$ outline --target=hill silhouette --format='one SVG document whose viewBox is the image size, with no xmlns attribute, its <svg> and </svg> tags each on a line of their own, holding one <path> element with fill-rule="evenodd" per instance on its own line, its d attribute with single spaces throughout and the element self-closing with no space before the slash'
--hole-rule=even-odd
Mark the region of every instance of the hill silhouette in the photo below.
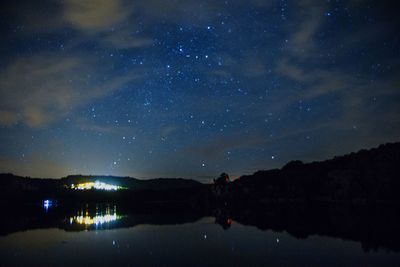
<svg viewBox="0 0 400 267">
<path fill-rule="evenodd" d="M 68 219 L 84 207 L 93 206 L 99 203 L 112 203 L 118 206 L 118 211 L 123 215 L 121 220 L 109 227 L 131 227 L 143 223 L 169 224 L 190 222 L 205 216 L 215 216 L 215 222 L 228 230 L 233 220 L 242 224 L 255 226 L 263 230 L 285 231 L 298 238 L 306 238 L 312 235 L 330 236 L 360 242 L 365 250 L 384 248 L 400 252 L 399 209 L 400 205 L 400 178 L 398 174 L 400 166 L 400 143 L 390 143 L 373 149 L 360 151 L 320 162 L 304 163 L 300 161 L 292 161 L 279 169 L 257 171 L 252 175 L 245 175 L 231 182 L 225 172 L 211 184 L 203 184 L 193 180 L 178 178 L 163 178 L 144 180 L 128 177 L 71 175 L 60 179 L 41 179 L 17 176 L 10 174 L 0 174 L 0 199 L 8 218 L 0 223 L 3 231 L 0 235 L 28 229 L 55 227 L 69 231 L 87 230 L 80 226 L 67 224 Z M 121 186 L 127 189 L 111 192 L 92 190 L 71 190 L 70 184 L 98 181 Z M 47 198 L 53 199 L 56 207 L 47 211 L 42 208 L 41 201 Z"/>
<path fill-rule="evenodd" d="M 47 179 L 24 177 L 14 175 L 9 174 L 0 174 L 0 199 L 24 202 L 40 201 L 45 198 L 50 198 L 59 200 L 80 202 L 81 201 L 173 201 L 185 201 L 190 198 L 192 193 L 205 185 L 193 180 L 180 178 L 159 178 L 146 180 L 142 180 L 130 177 L 106 176 L 84 175 L 72 175 L 58 179 Z M 74 190 L 70 188 L 72 184 L 76 184 L 97 181 L 102 182 L 123 187 L 125 189 L 114 192 L 109 192 L 94 190 Z"/>
<path fill-rule="evenodd" d="M 66 200 L 93 201 L 171 201 L 204 201 L 213 203 L 220 200 L 233 202 L 248 201 L 266 202 L 289 201 L 362 202 L 396 203 L 400 202 L 400 180 L 399 176 L 400 166 L 400 143 L 383 144 L 377 148 L 352 153 L 325 161 L 306 163 L 299 161 L 290 162 L 280 169 L 256 171 L 253 175 L 244 175 L 232 182 L 227 178 L 223 184 L 217 179 L 214 185 L 207 185 L 190 179 L 174 178 L 162 178 L 146 180 L 142 180 L 130 177 L 73 175 L 58 179 L 42 179 L 16 176 L 12 174 L 0 174 L 0 198 L 4 200 L 8 199 L 27 200 L 38 200 L 47 197 Z M 72 190 L 68 187 L 73 184 L 98 181 L 121 186 L 127 189 L 112 193 L 93 190 L 86 191 Z"/>
<path fill-rule="evenodd" d="M 159 190 L 171 188 L 190 187 L 201 185 L 200 183 L 194 180 L 179 178 L 158 178 L 146 180 L 143 180 L 131 177 L 106 176 L 100 175 L 101 176 L 91 175 L 71 175 L 58 179 L 52 179 L 34 178 L 17 176 L 10 173 L 0 174 L 0 186 L 4 191 L 17 189 L 29 191 L 30 190 L 35 190 L 41 188 L 54 188 L 54 189 L 81 183 L 98 181 L 124 187 L 133 190 L 143 190 L 148 189 Z"/>
<path fill-rule="evenodd" d="M 300 161 L 294 161 L 290 162 L 280 169 L 256 172 L 252 175 L 243 176 L 229 184 L 222 195 L 226 197 L 240 199 L 268 201 L 291 200 L 350 201 L 398 202 L 400 198 L 400 142 L 382 145 L 373 149 L 360 151 L 320 162 L 304 163 Z"/>
</svg>

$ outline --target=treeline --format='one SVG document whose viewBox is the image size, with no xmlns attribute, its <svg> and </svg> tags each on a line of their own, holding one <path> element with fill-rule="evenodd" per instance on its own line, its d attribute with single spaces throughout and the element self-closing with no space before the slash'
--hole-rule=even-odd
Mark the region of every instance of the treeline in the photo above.
<svg viewBox="0 0 400 267">
<path fill-rule="evenodd" d="M 259 171 L 251 175 L 243 176 L 226 186 L 222 196 L 230 198 L 263 201 L 317 200 L 328 201 L 394 202 L 400 201 L 400 143 L 391 143 L 369 150 L 362 150 L 358 152 L 320 162 L 306 163 L 295 161 L 290 162 L 280 169 L 265 171 Z"/>
<path fill-rule="evenodd" d="M 384 144 L 372 150 L 363 150 L 343 156 L 320 162 L 304 163 L 300 161 L 293 161 L 286 164 L 283 168 L 265 171 L 259 171 L 251 175 L 243 176 L 231 183 L 228 175 L 224 173 L 217 179 L 213 185 L 205 185 L 193 180 L 176 178 L 143 180 L 127 177 L 99 176 L 84 176 L 80 175 L 70 176 L 60 179 L 34 179 L 27 177 L 21 177 L 10 174 L 0 174 L 0 199 L 17 199 L 21 201 L 36 199 L 41 199 L 45 197 L 75 201 L 117 200 L 131 202 L 159 202 L 164 201 L 181 202 L 190 201 L 212 203 L 216 200 L 271 202 L 288 201 L 367 202 L 395 203 L 400 202 L 400 143 Z M 97 180 L 127 188 L 114 193 L 89 191 L 79 192 L 68 187 L 72 184 Z"/>
<path fill-rule="evenodd" d="M 187 202 L 199 197 L 199 195 L 203 195 L 206 190 L 206 186 L 194 180 L 178 178 L 162 178 L 143 180 L 129 177 L 99 176 L 72 175 L 59 179 L 44 179 L 16 176 L 7 172 L 6 174 L 0 174 L 0 200 L 4 201 L 33 202 L 41 201 L 44 199 L 56 199 L 60 201 L 71 202 L 91 202 L 102 201 L 111 202 L 113 201 L 131 203 L 156 202 Z M 99 181 L 121 186 L 125 189 L 110 192 L 99 190 L 77 190 L 71 189 L 71 184 Z"/>
</svg>

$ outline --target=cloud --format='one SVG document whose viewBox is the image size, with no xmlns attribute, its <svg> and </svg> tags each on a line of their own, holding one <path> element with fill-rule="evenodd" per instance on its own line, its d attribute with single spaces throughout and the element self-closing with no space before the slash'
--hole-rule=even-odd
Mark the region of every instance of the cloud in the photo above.
<svg viewBox="0 0 400 267">
<path fill-rule="evenodd" d="M 321 26 L 324 17 L 323 14 L 326 7 L 321 5 L 316 5 L 315 2 L 309 3 L 311 1 L 300 1 L 297 8 L 300 10 L 301 20 L 300 24 L 292 24 L 292 27 L 297 28 L 293 33 L 289 39 L 288 50 L 294 55 L 299 58 L 302 58 L 311 56 L 313 52 L 313 49 L 315 49 L 313 40 L 315 35 L 317 31 Z"/>
<path fill-rule="evenodd" d="M 178 131 L 179 129 L 178 127 L 171 125 L 167 126 L 165 126 L 160 128 L 160 134 L 161 138 L 166 138 Z"/>
<path fill-rule="evenodd" d="M 268 70 L 267 69 L 267 64 L 263 58 L 259 55 L 253 51 L 245 51 L 243 54 L 242 59 L 236 62 L 235 68 L 235 72 L 243 75 L 247 77 L 254 78 L 260 77 L 266 74 Z"/>
<path fill-rule="evenodd" d="M 114 31 L 110 31 L 103 33 L 98 37 L 101 41 L 101 42 L 108 46 L 118 49 L 128 49 L 144 47 L 148 46 L 152 44 L 153 44 L 153 39 L 148 37 L 142 36 L 138 36 L 137 34 L 133 34 L 129 31 L 125 29 L 125 30 Z"/>
<path fill-rule="evenodd" d="M 147 0 L 145 1 L 136 1 L 135 4 L 136 15 L 140 17 L 144 21 L 167 21 L 171 23 L 190 25 L 194 27 L 202 27 L 210 23 L 214 20 L 218 20 L 218 13 L 222 10 L 226 9 L 228 2 L 224 1 L 206 0 L 201 1 L 195 0 L 176 0 L 172 1 L 156 0 Z M 253 7 L 263 9 L 269 8 L 274 4 L 273 1 L 257 0 L 250 0 L 246 1 L 229 1 L 229 5 L 231 9 L 237 9 L 241 10 Z"/>
<path fill-rule="evenodd" d="M 19 122 L 33 128 L 39 128 L 44 127 L 57 120 L 66 116 L 77 108 L 98 98 L 108 95 L 108 94 L 137 79 L 140 75 L 131 73 L 124 76 L 115 76 L 105 81 L 103 77 L 104 70 L 88 57 L 75 55 L 65 56 L 47 53 L 40 55 L 17 59 L 4 69 L 0 74 L 0 123 L 3 125 L 10 125 Z"/>
<path fill-rule="evenodd" d="M 398 132 L 398 118 L 394 115 L 400 110 L 394 102 L 399 99 L 400 94 L 396 93 L 398 72 L 386 75 L 385 80 L 376 80 L 372 82 L 370 77 L 356 69 L 350 70 L 345 66 L 338 67 L 334 64 L 329 64 L 328 58 L 319 56 L 329 52 L 317 44 L 318 31 L 323 28 L 326 19 L 324 15 L 327 7 L 323 4 L 315 5 L 314 1 L 300 1 L 299 5 L 300 9 L 297 19 L 288 29 L 289 33 L 287 46 L 283 54 L 276 62 L 275 71 L 289 81 L 289 85 L 296 89 L 275 97 L 268 109 L 274 109 L 280 112 L 287 108 L 292 108 L 298 105 L 299 100 L 310 103 L 318 98 L 318 101 L 327 101 L 329 96 L 330 102 L 326 107 L 319 108 L 319 121 L 313 120 L 312 125 L 324 125 L 324 133 L 318 134 L 319 138 L 331 138 L 330 133 L 334 132 L 336 136 L 348 136 L 357 132 L 359 138 L 356 143 L 352 137 L 342 141 L 348 148 L 356 146 L 366 140 L 365 144 L 384 140 L 383 136 L 389 140 L 393 140 L 393 134 Z M 366 29 L 362 27 L 353 32 L 337 30 L 331 42 L 340 42 L 346 50 L 336 52 L 346 54 L 361 43 L 367 43 L 374 36 L 383 29 L 382 25 Z M 375 52 L 371 50 L 369 57 L 373 56 Z M 330 151 L 338 151 L 334 146 Z M 307 129 L 307 125 L 298 126 Z M 325 152 L 330 149 L 325 146 Z M 335 54 L 337 57 L 344 56 Z M 383 107 L 382 103 L 386 103 Z"/>
<path fill-rule="evenodd" d="M 108 0 L 67 0 L 63 3 L 65 4 L 64 13 L 65 19 L 74 26 L 86 31 L 99 31 L 105 30 L 123 21 L 130 15 L 131 9 L 126 7 L 123 1 L 117 0 L 110 1 Z"/>
<path fill-rule="evenodd" d="M 46 0 L 35 3 L 27 0 L 23 0 L 17 5 L 9 0 L 5 0 L 9 2 L 0 8 L 6 10 L 7 19 L 12 21 L 15 26 L 22 25 L 23 30 L 17 33 L 26 36 L 42 33 L 55 33 L 69 29 L 74 29 L 73 36 L 68 42 L 77 45 L 87 42 L 96 42 L 100 45 L 120 49 L 134 49 L 148 46 L 153 43 L 153 39 L 148 32 L 153 32 L 154 26 L 163 23 L 180 25 L 184 24 L 196 27 L 204 27 L 220 20 L 217 15 L 220 10 L 225 8 L 226 4 L 222 1 L 213 1 L 209 0 L 200 2 L 193 0 L 179 0 L 167 2 L 162 0 L 131 1 L 127 0 L 74 0 L 56 1 Z M 271 2 L 259 0 L 251 0 L 246 2 L 234 1 L 230 4 L 236 7 L 254 6 L 258 8 L 267 8 L 271 6 Z"/>
<path fill-rule="evenodd" d="M 13 112 L 0 110 L 0 125 L 7 126 L 11 126 L 17 122 L 18 120 L 18 119 L 17 115 Z"/>
<path fill-rule="evenodd" d="M 72 48 L 86 42 L 96 42 L 102 46 L 120 49 L 132 49 L 147 46 L 153 44 L 153 39 L 149 37 L 137 33 L 141 27 L 138 19 L 141 12 L 135 12 L 136 8 L 130 1 L 118 0 L 109 1 L 107 0 L 76 0 L 54 1 L 42 1 L 33 3 L 32 1 L 23 0 L 17 5 L 11 1 L 5 4 L 0 3 L 0 10 L 11 24 L 19 30 L 15 33 L 24 38 L 39 34 L 54 33 L 67 29 L 74 29 L 72 38 L 68 42 Z"/>
<path fill-rule="evenodd" d="M 84 42 L 90 39 L 97 41 L 102 45 L 118 49 L 130 49 L 143 47 L 151 45 L 153 42 L 152 38 L 145 36 L 136 34 L 139 27 L 131 17 L 135 9 L 132 4 L 121 0 L 110 1 L 108 0 L 94 0 L 90 1 L 72 0 L 67 0 L 64 4 L 63 14 L 66 22 L 75 28 L 79 30 L 82 35 L 77 38 L 78 42 Z"/>
<path fill-rule="evenodd" d="M 281 58 L 277 63 L 276 68 L 277 72 L 293 80 L 299 82 L 303 82 L 310 78 L 309 77 L 304 69 L 297 65 L 293 64 L 289 62 L 288 58 Z"/>
<path fill-rule="evenodd" d="M 325 68 L 322 61 L 315 56 L 320 52 L 315 42 L 317 32 L 322 26 L 324 22 L 324 13 L 327 8 L 326 4 L 306 0 L 297 2 L 299 12 L 297 19 L 297 23 L 292 23 L 289 28 L 290 34 L 284 55 L 278 59 L 275 68 L 277 73 L 298 84 L 302 85 L 302 89 L 292 93 L 290 97 L 284 100 L 289 106 L 291 102 L 301 100 L 309 100 L 329 94 L 350 90 L 353 86 L 357 85 L 357 80 L 341 70 L 332 68 Z"/>
<path fill-rule="evenodd" d="M 81 118 L 76 121 L 78 127 L 82 130 L 86 131 L 90 131 L 103 134 L 110 134 L 119 133 L 118 128 L 119 127 L 111 126 L 106 125 L 108 126 L 94 124 L 90 121 L 86 119 Z"/>
<path fill-rule="evenodd" d="M 112 124 L 102 124 L 96 123 L 86 118 L 81 117 L 75 119 L 76 126 L 80 129 L 84 131 L 88 131 L 93 132 L 100 134 L 114 135 L 122 137 L 122 136 L 131 135 L 135 133 L 139 132 L 139 129 L 133 126 L 124 126 Z"/>
<path fill-rule="evenodd" d="M 242 52 L 240 57 L 236 57 L 232 55 L 225 52 L 223 53 L 219 53 L 217 57 L 220 62 L 222 62 L 222 66 L 220 66 L 211 70 L 205 68 L 204 70 L 209 76 L 208 78 L 213 81 L 220 79 L 224 79 L 229 80 L 236 76 L 242 76 L 253 79 L 259 78 L 263 76 L 269 72 L 268 65 L 263 57 L 254 51 L 247 50 L 247 51 Z"/>
</svg>

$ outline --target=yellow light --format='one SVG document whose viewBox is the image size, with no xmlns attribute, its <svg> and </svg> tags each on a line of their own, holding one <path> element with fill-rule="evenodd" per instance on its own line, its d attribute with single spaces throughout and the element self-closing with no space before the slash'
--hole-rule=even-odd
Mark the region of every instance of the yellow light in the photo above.
<svg viewBox="0 0 400 267">
<path fill-rule="evenodd" d="M 99 190 L 114 191 L 123 188 L 120 186 L 118 186 L 104 183 L 99 181 L 94 181 L 96 182 L 89 182 L 77 184 L 78 185 L 71 184 L 71 188 L 77 190 L 89 190 L 94 189 Z"/>
<path fill-rule="evenodd" d="M 89 216 L 86 211 L 86 216 L 76 216 L 70 217 L 70 224 L 74 223 L 86 225 L 101 225 L 105 223 L 109 223 L 117 220 L 121 218 L 121 216 L 118 216 L 115 211 L 113 214 L 108 213 L 104 215 L 97 215 L 93 217 Z"/>
</svg>

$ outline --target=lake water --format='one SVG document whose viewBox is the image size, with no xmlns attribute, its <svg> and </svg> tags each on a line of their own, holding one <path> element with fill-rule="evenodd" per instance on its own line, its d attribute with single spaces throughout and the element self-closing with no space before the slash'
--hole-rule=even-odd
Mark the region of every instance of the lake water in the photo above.
<svg viewBox="0 0 400 267">
<path fill-rule="evenodd" d="M 116 205 L 85 205 L 78 207 L 65 209 L 57 207 L 48 207 L 44 210 L 34 208 L 21 210 L 24 216 L 15 211 L 9 216 L 3 213 L 2 220 L 2 230 L 0 238 L 0 266 L 128 266 L 400 266 L 400 255 L 395 248 L 378 248 L 367 251 L 360 242 L 324 235 L 311 234 L 304 238 L 298 238 L 284 230 L 260 229 L 260 225 L 244 225 L 218 211 L 216 216 L 204 216 L 194 213 L 182 215 L 165 211 L 157 214 L 140 212 L 120 213 Z"/>
</svg>

